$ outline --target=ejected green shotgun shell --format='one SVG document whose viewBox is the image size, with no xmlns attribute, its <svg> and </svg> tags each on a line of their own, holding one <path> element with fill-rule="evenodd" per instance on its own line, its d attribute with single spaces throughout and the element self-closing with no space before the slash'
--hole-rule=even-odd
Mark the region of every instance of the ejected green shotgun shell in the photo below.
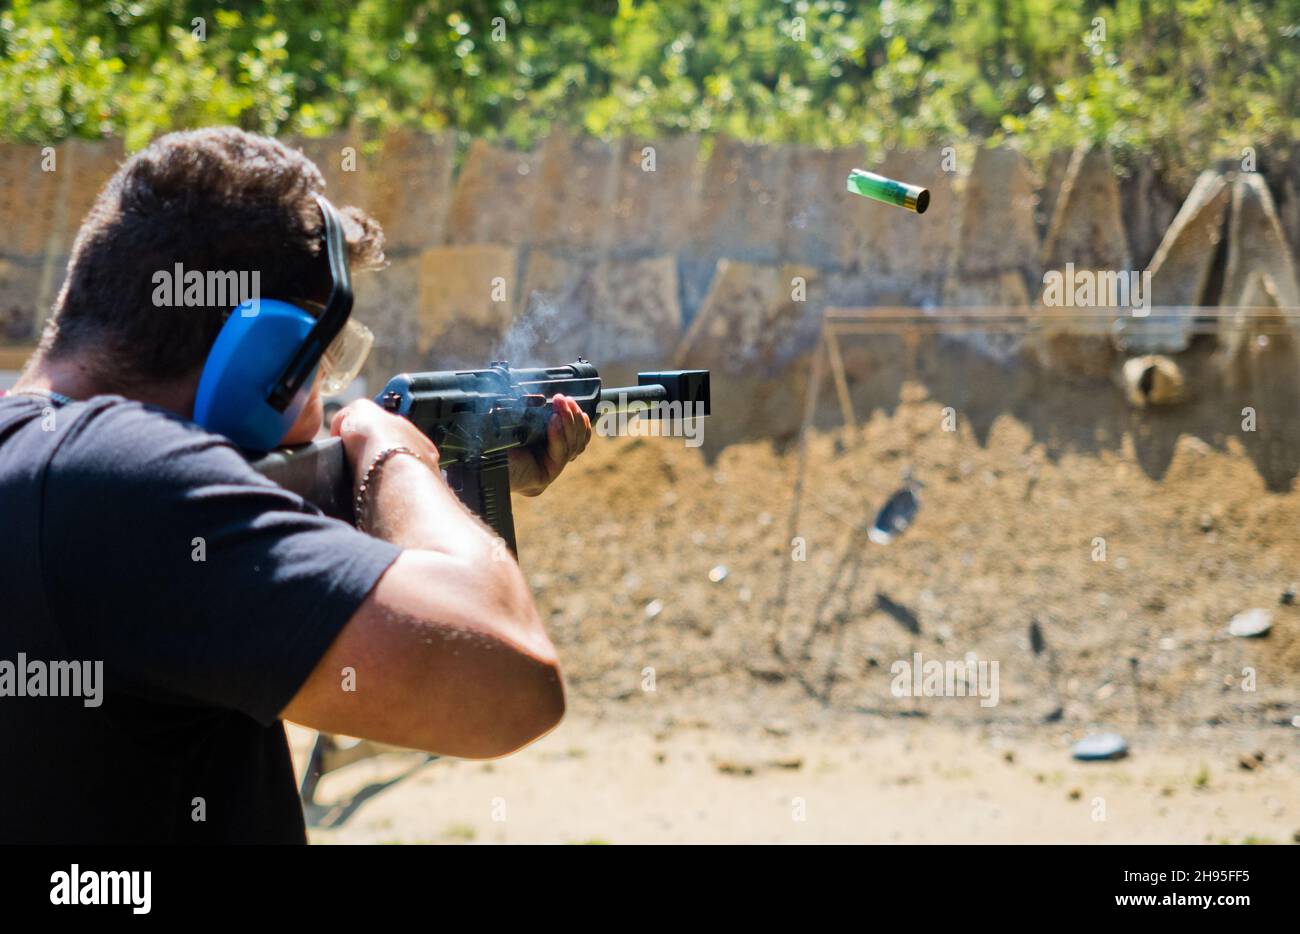
<svg viewBox="0 0 1300 934">
<path fill-rule="evenodd" d="M 872 199 L 901 207 L 918 214 L 922 214 L 927 210 L 930 200 L 930 194 L 927 189 L 904 183 L 876 174 L 859 169 L 853 169 L 847 180 L 847 190 Z"/>
</svg>

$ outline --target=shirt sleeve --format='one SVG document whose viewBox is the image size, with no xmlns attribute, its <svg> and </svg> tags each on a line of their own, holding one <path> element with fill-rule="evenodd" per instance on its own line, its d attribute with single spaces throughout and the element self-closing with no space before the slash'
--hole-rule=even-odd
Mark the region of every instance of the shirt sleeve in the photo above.
<svg viewBox="0 0 1300 934">
<path fill-rule="evenodd" d="M 274 722 L 401 549 L 330 518 L 256 472 L 229 442 L 164 411 L 118 399 L 94 400 L 67 430 L 50 462 L 44 490 L 42 565 L 51 613 L 77 651 L 104 662 L 106 688 L 180 702 L 240 710 L 264 724 Z"/>
</svg>

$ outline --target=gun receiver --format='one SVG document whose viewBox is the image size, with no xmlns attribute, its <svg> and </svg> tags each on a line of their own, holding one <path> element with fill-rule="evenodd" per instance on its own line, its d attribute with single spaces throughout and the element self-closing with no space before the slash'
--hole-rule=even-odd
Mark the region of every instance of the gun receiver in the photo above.
<svg viewBox="0 0 1300 934">
<path fill-rule="evenodd" d="M 601 416 L 639 413 L 640 417 L 692 418 L 710 415 L 709 371 L 702 370 L 639 372 L 637 386 L 604 389 L 595 366 L 580 357 L 575 363 L 559 367 L 511 369 L 505 362 L 495 362 L 485 369 L 406 373 L 393 377 L 375 400 L 380 406 L 413 422 L 436 446 L 449 483 L 460 499 L 505 541 L 513 553 L 517 551 L 509 488 L 508 451 L 544 442 L 552 399 L 557 393 L 571 397 L 594 422 Z M 352 482 L 339 439 L 333 438 L 298 449 L 272 453 L 253 465 L 267 477 L 308 499 L 328 514 L 352 521 Z"/>
</svg>

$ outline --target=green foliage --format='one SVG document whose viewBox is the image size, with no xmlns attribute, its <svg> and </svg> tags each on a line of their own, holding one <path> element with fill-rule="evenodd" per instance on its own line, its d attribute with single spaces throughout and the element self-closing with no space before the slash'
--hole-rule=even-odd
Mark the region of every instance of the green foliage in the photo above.
<svg viewBox="0 0 1300 934">
<path fill-rule="evenodd" d="M 7 139 L 39 142 L 122 133 L 131 149 L 170 129 L 226 122 L 273 134 L 324 135 L 354 122 L 372 130 L 407 125 L 529 145 L 559 122 L 600 136 L 727 133 L 744 140 L 864 147 L 958 145 L 1011 140 L 1035 155 L 1085 140 L 1158 155 L 1171 164 L 1199 164 L 1216 155 L 1293 140 L 1300 125 L 1300 0 L 1112 0 L 888 0 L 872 5 L 844 0 L 586 0 L 154 0 L 16 0 L 0 13 L 0 134 Z"/>
</svg>

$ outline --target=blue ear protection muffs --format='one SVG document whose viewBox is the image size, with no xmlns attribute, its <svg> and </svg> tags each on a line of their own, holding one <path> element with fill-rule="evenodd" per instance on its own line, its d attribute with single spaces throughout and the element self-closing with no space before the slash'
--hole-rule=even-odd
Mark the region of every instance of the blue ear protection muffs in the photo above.
<svg viewBox="0 0 1300 934">
<path fill-rule="evenodd" d="M 308 397 L 322 356 L 349 319 L 353 301 L 342 223 L 334 207 L 321 195 L 315 196 L 322 213 L 325 246 L 332 282 L 328 303 L 319 318 L 289 302 L 272 299 L 260 299 L 244 303 L 232 310 L 210 351 L 199 382 L 193 420 L 211 432 L 225 435 L 241 448 L 253 452 L 266 452 L 275 447 L 297 420 Z"/>
</svg>

